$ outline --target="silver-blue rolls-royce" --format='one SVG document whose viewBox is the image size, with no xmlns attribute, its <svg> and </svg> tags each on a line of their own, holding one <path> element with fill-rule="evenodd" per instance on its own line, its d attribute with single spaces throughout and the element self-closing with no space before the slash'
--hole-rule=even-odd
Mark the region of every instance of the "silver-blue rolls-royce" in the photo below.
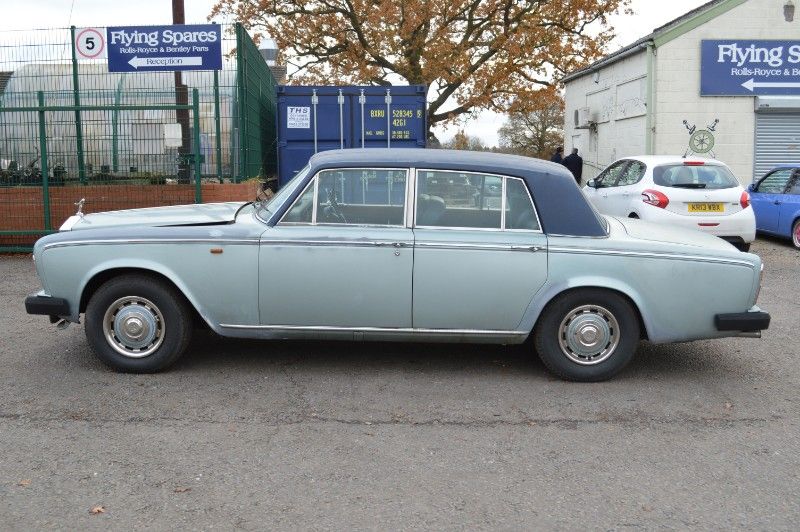
<svg viewBox="0 0 800 532">
<path fill-rule="evenodd" d="M 83 312 L 88 343 L 103 362 L 120 371 L 151 372 L 170 366 L 185 350 L 198 319 L 222 336 L 274 339 L 309 338 L 319 339 L 523 343 L 530 337 L 532 346 L 552 372 L 571 381 L 596 381 L 610 378 L 628 363 L 642 339 L 658 343 L 735 336 L 759 336 L 771 317 L 756 306 L 761 281 L 762 261 L 714 236 L 599 215 L 589 204 L 568 171 L 560 165 L 523 157 L 486 153 L 415 149 L 371 149 L 321 152 L 269 201 L 178 206 L 76 215 L 66 221 L 59 232 L 37 240 L 33 255 L 43 290 L 25 299 L 28 313 L 48 315 L 54 323 L 78 322 Z"/>
</svg>

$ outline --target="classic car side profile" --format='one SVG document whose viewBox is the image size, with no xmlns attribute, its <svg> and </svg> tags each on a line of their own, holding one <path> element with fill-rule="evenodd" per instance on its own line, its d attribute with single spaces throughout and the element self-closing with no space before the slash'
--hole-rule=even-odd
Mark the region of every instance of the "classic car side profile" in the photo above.
<svg viewBox="0 0 800 532">
<path fill-rule="evenodd" d="M 184 352 L 198 319 L 222 336 L 273 339 L 310 338 L 318 339 L 470 342 L 522 344 L 531 336 L 533 348 L 552 372 L 568 380 L 597 381 L 612 377 L 630 361 L 641 339 L 656 343 L 736 336 L 758 336 L 769 324 L 769 315 L 756 306 L 762 271 L 761 259 L 708 234 L 599 215 L 585 198 L 568 171 L 560 165 L 523 157 L 485 153 L 414 149 L 331 150 L 319 154 L 269 201 L 181 206 L 76 215 L 65 222 L 60 231 L 36 241 L 33 258 L 44 290 L 25 299 L 28 313 L 49 315 L 52 322 L 76 322 L 84 315 L 87 340 L 99 359 L 119 371 L 152 372 L 166 368 Z"/>
</svg>

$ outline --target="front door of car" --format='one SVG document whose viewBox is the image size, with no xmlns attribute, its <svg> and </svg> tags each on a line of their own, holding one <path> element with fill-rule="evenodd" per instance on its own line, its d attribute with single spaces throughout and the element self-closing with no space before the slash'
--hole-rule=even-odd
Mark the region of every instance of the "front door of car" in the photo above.
<svg viewBox="0 0 800 532">
<path fill-rule="evenodd" d="M 411 312 L 413 252 L 413 232 L 405 226 L 407 170 L 375 169 L 322 170 L 310 183 L 279 222 L 262 235 L 259 266 L 260 278 L 259 295 L 261 324 L 273 326 L 316 327 L 323 329 L 356 328 L 411 328 Z"/>
<path fill-rule="evenodd" d="M 624 171 L 630 161 L 622 160 L 614 163 L 601 172 L 595 179 L 595 187 L 587 189 L 586 194 L 590 202 L 596 207 L 598 211 L 604 214 L 611 214 L 610 210 L 615 193 L 615 189 L 617 181 Z"/>
<path fill-rule="evenodd" d="M 782 235 L 789 236 L 792 234 L 793 225 L 800 211 L 800 169 L 795 169 L 793 176 L 789 183 L 785 193 L 782 196 L 780 207 L 779 221 L 778 222 L 779 228 L 778 232 Z"/>
<path fill-rule="evenodd" d="M 792 169 L 778 169 L 768 174 L 759 182 L 751 195 L 751 202 L 754 210 L 758 230 L 773 233 L 778 233 L 780 213 L 780 206 L 784 198 L 783 194 L 787 186 L 789 180 L 792 174 Z"/>
<path fill-rule="evenodd" d="M 607 189 L 608 193 L 606 201 L 606 209 L 604 213 L 616 216 L 626 217 L 632 213 L 632 200 L 641 200 L 641 192 L 638 185 L 639 182 L 644 175 L 646 167 L 642 162 L 635 160 L 631 160 L 620 173 L 616 181 L 615 186 Z"/>
<path fill-rule="evenodd" d="M 413 286 L 413 327 L 419 329 L 451 329 L 477 331 L 511 331 L 517 328 L 534 296 L 547 279 L 547 238 L 542 232 L 526 184 L 520 179 L 464 172 L 419 170 L 416 186 L 415 240 Z"/>
</svg>

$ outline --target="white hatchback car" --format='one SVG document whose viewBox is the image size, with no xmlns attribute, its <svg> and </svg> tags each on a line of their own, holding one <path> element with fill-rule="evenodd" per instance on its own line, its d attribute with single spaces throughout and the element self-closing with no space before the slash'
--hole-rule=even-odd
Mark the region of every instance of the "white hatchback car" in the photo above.
<svg viewBox="0 0 800 532">
<path fill-rule="evenodd" d="M 722 238 L 744 251 L 748 251 L 751 243 L 755 238 L 755 218 L 749 195 L 725 164 L 715 160 L 694 158 L 688 159 L 677 156 L 638 156 L 617 160 L 584 186 L 584 194 L 602 214 L 639 219 L 700 230 Z"/>
</svg>

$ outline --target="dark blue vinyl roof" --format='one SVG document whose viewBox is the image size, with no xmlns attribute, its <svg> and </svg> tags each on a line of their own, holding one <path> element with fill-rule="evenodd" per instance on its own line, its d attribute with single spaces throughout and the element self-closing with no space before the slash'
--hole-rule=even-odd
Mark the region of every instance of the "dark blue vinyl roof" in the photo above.
<svg viewBox="0 0 800 532">
<path fill-rule="evenodd" d="M 384 167 L 453 170 L 499 174 L 522 178 L 527 184 L 532 195 L 545 233 L 574 236 L 606 236 L 605 228 L 595 211 L 589 204 L 570 172 L 562 165 L 533 158 L 488 152 L 429 149 L 382 148 L 323 151 L 313 156 L 309 162 L 310 170 L 308 180 L 319 171 L 327 168 L 368 167 Z"/>
</svg>

